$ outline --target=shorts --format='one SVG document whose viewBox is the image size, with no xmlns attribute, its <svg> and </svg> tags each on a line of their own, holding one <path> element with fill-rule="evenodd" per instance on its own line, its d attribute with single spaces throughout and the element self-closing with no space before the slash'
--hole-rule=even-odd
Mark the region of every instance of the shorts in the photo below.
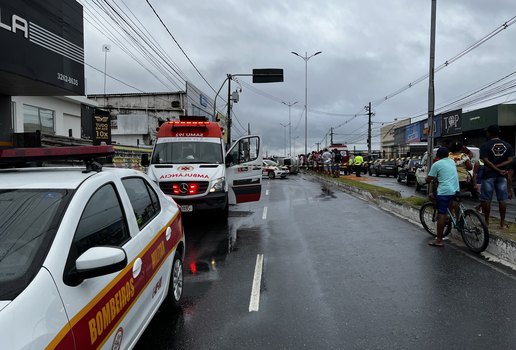
<svg viewBox="0 0 516 350">
<path fill-rule="evenodd" d="M 323 165 L 323 169 L 326 171 L 330 171 L 331 169 L 331 164 L 329 163 L 324 163 Z"/>
<path fill-rule="evenodd" d="M 450 203 L 456 196 L 454 195 L 437 195 L 436 198 L 438 213 L 439 214 L 446 214 Z"/>
<path fill-rule="evenodd" d="M 485 202 L 486 201 L 492 201 L 493 192 L 496 192 L 496 195 L 498 202 L 505 202 L 508 198 L 508 194 L 507 179 L 501 176 L 500 177 L 486 178 L 482 179 L 481 191 L 480 200 Z"/>
</svg>

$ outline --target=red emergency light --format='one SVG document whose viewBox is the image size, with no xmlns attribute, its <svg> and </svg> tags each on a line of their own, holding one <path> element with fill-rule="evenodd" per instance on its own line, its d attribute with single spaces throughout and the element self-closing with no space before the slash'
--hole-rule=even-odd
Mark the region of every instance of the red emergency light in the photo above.
<svg viewBox="0 0 516 350">
<path fill-rule="evenodd" d="M 206 127 L 209 123 L 210 122 L 196 121 L 173 121 L 167 123 L 172 125 L 172 128 L 183 127 Z"/>
<path fill-rule="evenodd" d="M 196 183 L 192 183 L 188 184 L 188 187 L 186 191 L 184 192 L 181 191 L 180 184 L 178 183 L 174 183 L 176 184 L 172 184 L 172 191 L 174 195 L 179 195 L 183 194 L 184 195 L 186 194 L 193 195 L 198 193 L 198 184 Z"/>
</svg>

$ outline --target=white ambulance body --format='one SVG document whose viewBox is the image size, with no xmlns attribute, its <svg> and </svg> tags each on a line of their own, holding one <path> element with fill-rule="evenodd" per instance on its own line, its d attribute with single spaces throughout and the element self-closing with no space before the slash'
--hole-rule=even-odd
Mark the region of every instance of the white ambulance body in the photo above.
<svg viewBox="0 0 516 350">
<path fill-rule="evenodd" d="M 228 205 L 259 200 L 261 193 L 261 176 L 262 156 L 259 136 L 246 136 L 237 140 L 226 153 L 220 125 L 214 122 L 195 120 L 183 120 L 164 123 L 160 126 L 150 162 L 141 161 L 143 165 L 148 166 L 148 175 L 157 183 L 164 193 L 171 196 L 180 206 L 182 212 L 217 211 L 221 213 L 221 218 L 228 217 Z"/>
</svg>

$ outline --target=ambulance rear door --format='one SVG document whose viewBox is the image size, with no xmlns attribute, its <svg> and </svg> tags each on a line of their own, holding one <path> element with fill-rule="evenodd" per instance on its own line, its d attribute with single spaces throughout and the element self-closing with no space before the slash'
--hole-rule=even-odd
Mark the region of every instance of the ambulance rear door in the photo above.
<svg viewBox="0 0 516 350">
<path fill-rule="evenodd" d="M 259 201 L 261 196 L 262 162 L 263 157 L 260 142 L 260 137 L 255 135 L 249 135 L 238 139 L 230 148 L 226 155 L 226 177 L 229 188 L 228 200 L 230 204 L 234 204 L 248 202 Z"/>
</svg>

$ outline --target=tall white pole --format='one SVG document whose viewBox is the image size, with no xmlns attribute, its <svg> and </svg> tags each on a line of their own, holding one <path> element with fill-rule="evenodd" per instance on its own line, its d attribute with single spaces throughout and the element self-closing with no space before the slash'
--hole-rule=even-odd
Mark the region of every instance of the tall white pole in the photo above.
<svg viewBox="0 0 516 350">
<path fill-rule="evenodd" d="M 291 158 L 292 154 L 292 144 L 291 125 L 291 107 L 296 104 L 298 103 L 298 101 L 292 102 L 294 103 L 288 102 L 283 102 L 282 100 L 282 103 L 289 107 L 289 155 Z"/>
<path fill-rule="evenodd" d="M 312 57 L 321 53 L 323 52 L 319 51 L 310 56 L 307 55 L 307 52 L 305 52 L 305 56 L 302 56 L 295 52 L 291 53 L 301 58 L 305 61 L 305 107 L 304 105 L 305 113 L 305 154 L 306 156 L 308 152 L 307 149 L 307 128 L 308 130 L 307 123 L 308 118 L 307 115 L 308 106 L 307 95 L 308 90 L 307 83 L 307 66 L 308 60 Z"/>
<path fill-rule="evenodd" d="M 105 54 L 104 80 L 104 97 L 106 94 L 106 85 L 107 67 L 107 54 L 110 50 L 110 45 L 106 44 L 103 44 L 102 49 Z M 105 98 L 105 103 L 107 106 L 107 101 Z"/>
</svg>

